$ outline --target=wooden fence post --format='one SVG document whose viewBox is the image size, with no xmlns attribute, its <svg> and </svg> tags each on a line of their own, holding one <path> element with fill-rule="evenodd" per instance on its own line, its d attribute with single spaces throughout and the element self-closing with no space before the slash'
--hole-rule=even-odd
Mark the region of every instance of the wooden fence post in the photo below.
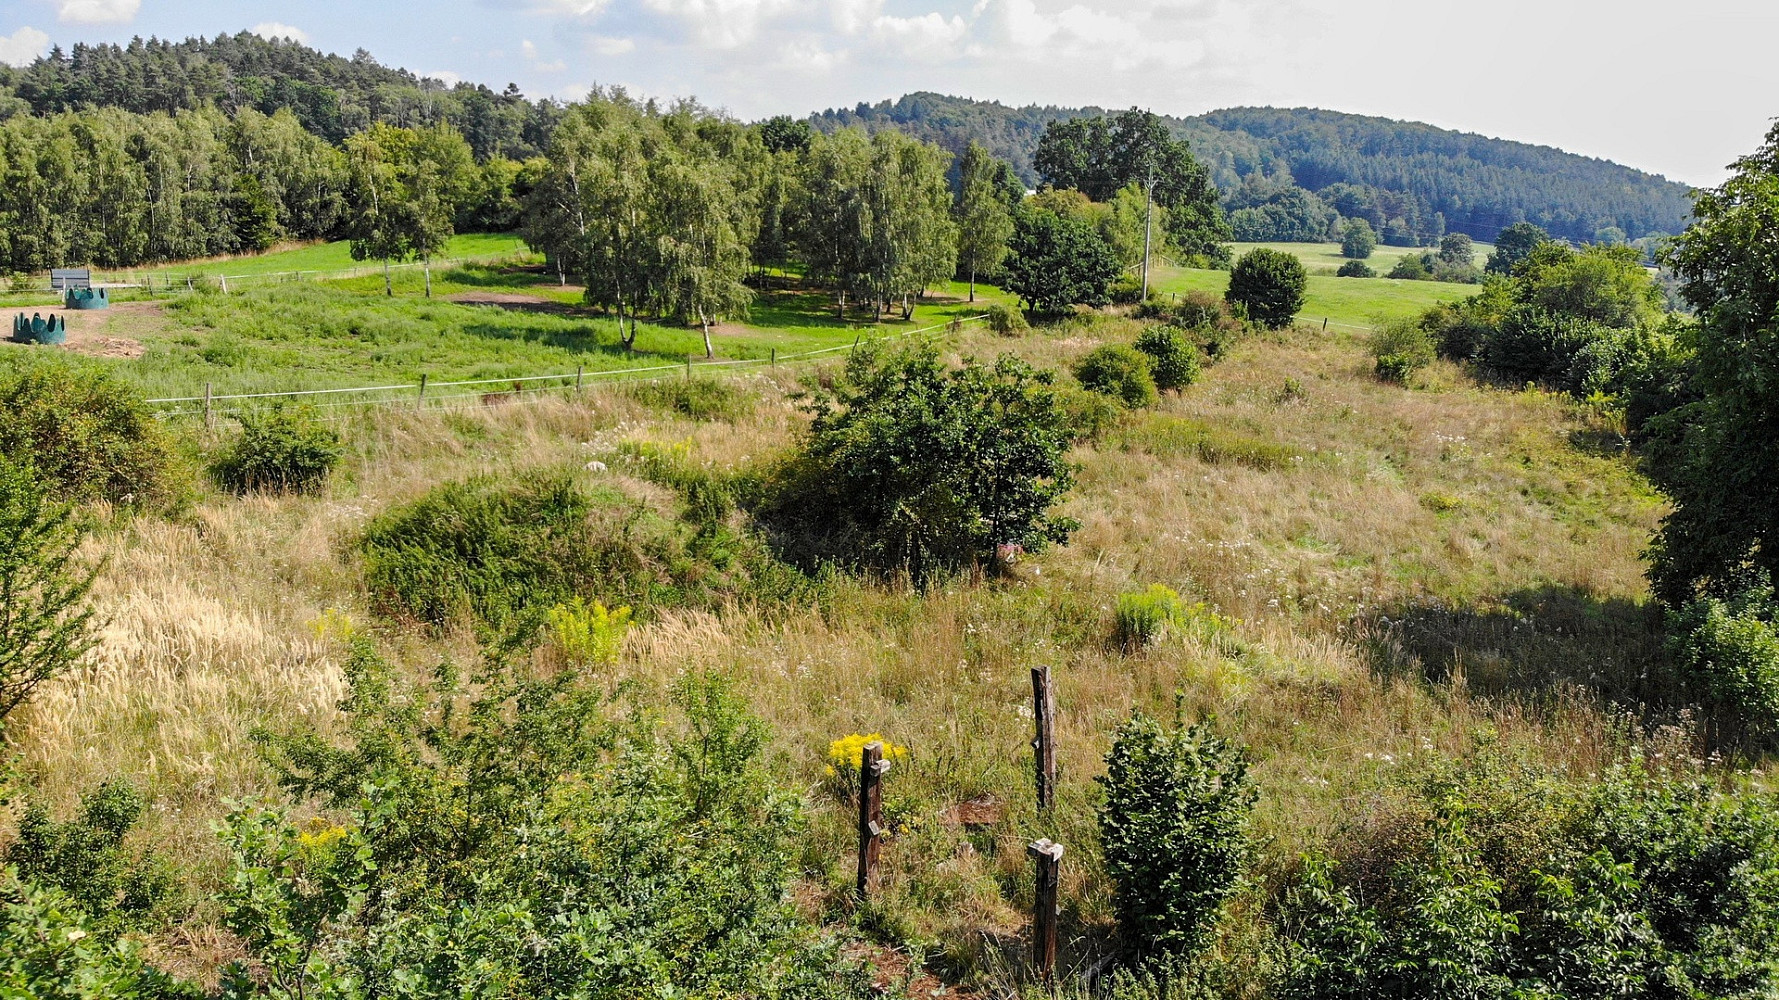
<svg viewBox="0 0 1779 1000">
<path fill-rule="evenodd" d="M 1048 810 L 1054 805 L 1056 778 L 1056 766 L 1054 733 L 1055 699 L 1050 665 L 1031 668 L 1035 737 L 1032 745 L 1034 750 L 1036 799 L 1039 809 Z"/>
<path fill-rule="evenodd" d="M 424 399 L 427 387 L 428 377 L 426 373 L 422 373 L 420 377 L 417 400 L 416 409 L 421 409 L 424 405 Z"/>
<path fill-rule="evenodd" d="M 769 365 L 775 367 L 776 365 L 776 347 L 771 348 Z"/>
<path fill-rule="evenodd" d="M 861 753 L 858 833 L 859 837 L 857 888 L 857 896 L 860 903 L 865 902 L 876 883 L 882 836 L 884 832 L 881 791 L 882 776 L 889 770 L 890 762 L 883 759 L 883 743 L 873 742 L 864 746 Z"/>
<path fill-rule="evenodd" d="M 574 389 L 578 396 L 582 389 L 584 369 L 584 365 L 577 365 L 577 369 L 575 378 Z"/>
<path fill-rule="evenodd" d="M 1034 962 L 1041 981 L 1047 986 L 1054 986 L 1054 971 L 1057 953 L 1057 920 L 1058 916 L 1057 895 L 1060 861 L 1064 853 L 1063 845 L 1045 838 L 1028 845 L 1028 853 L 1036 863 L 1034 915 Z"/>
<path fill-rule="evenodd" d="M 206 427 L 212 427 L 214 423 L 212 404 L 212 385 L 208 380 L 205 384 L 204 399 L 204 416 Z"/>
</svg>

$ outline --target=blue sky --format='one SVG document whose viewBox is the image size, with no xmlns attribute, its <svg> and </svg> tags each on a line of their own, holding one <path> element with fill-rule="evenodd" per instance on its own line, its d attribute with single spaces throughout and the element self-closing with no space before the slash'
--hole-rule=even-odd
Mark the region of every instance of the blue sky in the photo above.
<svg viewBox="0 0 1779 1000">
<path fill-rule="evenodd" d="M 257 30 L 347 54 L 363 46 L 388 65 L 572 99 L 594 84 L 621 84 L 650 96 L 692 95 L 744 117 L 807 112 L 926 89 L 1015 103 L 1141 105 L 1164 113 L 1189 114 L 1240 104 L 1307 105 L 1411 119 L 1603 156 L 1697 184 L 1720 181 L 1729 160 L 1754 148 L 1779 110 L 1779 63 L 1767 50 L 1779 31 L 1779 5 L 1769 0 L 1499 0 L 1486 4 L 1431 0 L 525 0 L 433 0 L 429 2 L 306 0 L 0 0 L 0 61 L 22 62 L 56 44 Z"/>
</svg>

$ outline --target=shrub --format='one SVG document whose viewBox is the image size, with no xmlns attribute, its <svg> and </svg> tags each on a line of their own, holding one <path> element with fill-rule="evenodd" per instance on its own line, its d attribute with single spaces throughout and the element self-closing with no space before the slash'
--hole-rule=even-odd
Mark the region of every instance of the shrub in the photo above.
<svg viewBox="0 0 1779 1000">
<path fill-rule="evenodd" d="M 16 839 L 5 853 L 5 862 L 15 868 L 22 879 L 39 887 L 57 889 L 103 923 L 128 926 L 142 921 L 168 894 L 172 877 L 166 868 L 151 858 L 136 859 L 123 849 L 123 840 L 145 810 L 145 801 L 127 781 L 108 782 L 82 798 L 80 813 L 67 823 L 55 823 L 40 804 L 31 804 L 20 820 Z"/>
<path fill-rule="evenodd" d="M 164 433 L 136 391 L 106 370 L 54 361 L 32 361 L 0 366 L 0 457 L 32 465 L 42 487 L 58 498 L 74 502 L 101 501 L 150 505 L 170 501 L 174 495 L 172 455 Z"/>
<path fill-rule="evenodd" d="M 991 367 L 971 361 L 959 369 L 947 370 L 933 345 L 886 353 L 872 346 L 853 353 L 831 390 L 815 391 L 806 407 L 815 416 L 800 453 L 767 475 L 753 506 L 787 551 L 804 560 L 834 560 L 888 572 L 907 571 L 916 582 L 960 566 L 991 563 L 999 546 L 1014 545 L 1032 553 L 1066 539 L 1076 524 L 1049 512 L 1073 484 L 1073 471 L 1063 456 L 1072 439 L 1051 376 L 1012 356 L 1003 356 Z"/>
<path fill-rule="evenodd" d="M 1159 390 L 1166 391 L 1186 388 L 1197 381 L 1201 374 L 1197 348 L 1173 326 L 1153 327 L 1141 334 L 1135 344 L 1137 350 L 1148 356 L 1155 385 Z"/>
<path fill-rule="evenodd" d="M 753 410 L 752 395 L 729 379 L 702 376 L 694 378 L 673 378 L 630 384 L 626 389 L 633 397 L 646 404 L 697 420 L 734 422 L 745 417 Z"/>
<path fill-rule="evenodd" d="M 1279 329 L 1289 325 L 1303 306 L 1307 275 L 1302 262 L 1294 255 L 1265 248 L 1258 248 L 1244 255 L 1232 271 L 1227 297 L 1230 302 L 1244 307 L 1248 318 L 1271 329 Z"/>
<path fill-rule="evenodd" d="M 201 1000 L 206 994 L 195 986 L 180 983 L 149 962 L 141 942 L 100 927 L 62 892 L 22 882 L 11 868 L 0 868 L 0 995 L 41 1000 L 86 1000 L 90 998 L 127 998 L 131 1000 Z"/>
<path fill-rule="evenodd" d="M 665 989 L 681 995 L 793 998 L 865 997 L 870 983 L 837 955 L 791 904 L 803 820 L 798 793 L 774 783 L 762 758 L 770 734 L 722 678 L 692 673 L 675 686 L 671 716 L 634 704 L 613 705 L 601 682 L 569 671 L 541 679 L 492 655 L 468 691 L 450 669 L 416 685 L 361 639 L 348 668 L 345 731 L 338 738 L 313 729 L 263 738 L 264 753 L 283 787 L 298 800 L 313 797 L 342 822 L 296 825 L 278 812 L 246 807 L 229 816 L 225 832 L 235 859 L 233 879 L 221 898 L 224 922 L 243 944 L 257 980 L 279 986 L 278 994 L 338 997 L 632 996 Z M 248 984 L 247 961 L 227 977 Z"/>
<path fill-rule="evenodd" d="M 597 600 L 589 604 L 577 597 L 567 603 L 557 605 L 548 612 L 547 623 L 552 643 L 569 663 L 582 668 L 616 665 L 619 659 L 624 640 L 630 628 L 632 612 L 628 606 L 610 610 Z"/>
<path fill-rule="evenodd" d="M 213 464 L 210 471 L 223 488 L 237 493 L 262 492 L 318 493 L 322 489 L 342 453 L 338 433 L 316 422 L 312 413 L 303 410 L 278 407 L 258 413 L 245 413 L 241 416 L 242 432 Z"/>
<path fill-rule="evenodd" d="M 658 510 L 611 487 L 582 489 L 568 473 L 533 471 L 510 478 L 481 477 L 438 487 L 373 519 L 361 539 L 368 588 L 378 609 L 438 626 L 464 615 L 496 625 L 527 609 L 543 610 L 587 594 L 608 594 L 632 606 L 692 603 L 719 592 L 733 593 L 771 568 L 741 541 L 720 532 L 702 532 L 697 522 L 661 516 Z"/>
<path fill-rule="evenodd" d="M 1433 338 L 1416 319 L 1400 318 L 1382 321 L 1371 336 L 1368 345 L 1376 360 L 1376 370 L 1379 377 L 1387 381 L 1403 383 L 1414 373 L 1432 362 L 1435 356 L 1435 346 Z"/>
<path fill-rule="evenodd" d="M 1739 591 L 1728 601 L 1704 595 L 1668 613 L 1669 646 L 1681 678 L 1690 694 L 1706 706 L 1721 738 L 1771 745 L 1779 735 L 1779 629 L 1774 623 L 1776 609 L 1772 587 L 1764 581 Z"/>
<path fill-rule="evenodd" d="M 30 471 L 0 457 L 0 592 L 6 600 L 0 618 L 0 723 L 40 685 L 71 668 L 95 644 L 93 614 L 87 600 L 97 568 L 82 567 L 77 554 L 88 531 L 68 505 L 50 501 Z"/>
<path fill-rule="evenodd" d="M 1127 408 L 1138 409 L 1154 405 L 1158 398 L 1156 382 L 1151 374 L 1149 358 L 1142 353 L 1126 345 L 1108 344 L 1094 349 L 1075 365 L 1074 374 L 1083 388 L 1117 399 Z"/>
<path fill-rule="evenodd" d="M 1161 639 L 1170 628 L 1178 623 L 1184 613 L 1185 608 L 1177 592 L 1161 584 L 1154 584 L 1141 593 L 1127 593 L 1119 596 L 1115 612 L 1115 637 L 1120 646 L 1129 652 L 1140 650 Z"/>
<path fill-rule="evenodd" d="M 1432 280 L 1432 270 L 1427 266 L 1422 257 L 1414 255 L 1402 256 L 1386 275 L 1387 278 L 1399 280 Z"/>
<path fill-rule="evenodd" d="M 1190 956 L 1203 947 L 1215 926 L 1223 904 L 1238 887 L 1252 848 L 1245 829 L 1257 795 L 1248 775 L 1245 753 L 1214 734 L 1205 724 L 1171 732 L 1139 712 L 1122 726 L 1106 759 L 1107 773 L 1099 779 L 1106 796 L 1098 816 L 1106 869 L 1114 884 L 1113 904 L 1126 947 L 1140 956 Z"/>
<path fill-rule="evenodd" d="M 1348 260 L 1336 272 L 1338 277 L 1348 277 L 1371 278 L 1377 275 L 1376 270 L 1360 260 Z"/>
<path fill-rule="evenodd" d="M 1023 311 L 997 303 L 989 306 L 985 311 L 985 321 L 991 330 L 1000 336 L 1016 336 L 1030 328 Z"/>
</svg>

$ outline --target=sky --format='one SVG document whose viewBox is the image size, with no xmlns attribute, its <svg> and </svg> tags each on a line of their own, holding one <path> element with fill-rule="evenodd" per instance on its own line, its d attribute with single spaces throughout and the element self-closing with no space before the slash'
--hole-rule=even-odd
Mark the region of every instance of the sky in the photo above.
<svg viewBox="0 0 1779 1000">
<path fill-rule="evenodd" d="M 25 63 L 55 45 L 254 30 L 348 55 L 362 46 L 384 63 L 447 79 L 520 86 L 528 95 L 576 98 L 593 86 L 622 85 L 637 95 L 694 97 L 747 119 L 849 106 L 926 90 L 1015 104 L 1136 106 L 1179 116 L 1239 105 L 1308 106 L 1412 120 L 1603 157 L 1700 186 L 1719 183 L 1733 159 L 1755 149 L 1779 112 L 1779 59 L 1771 58 L 1771 40 L 1779 36 L 1779 4 L 1769 0 L 1498 0 L 1485 4 L 1428 0 L 496 0 L 0 0 L 0 62 Z"/>
</svg>

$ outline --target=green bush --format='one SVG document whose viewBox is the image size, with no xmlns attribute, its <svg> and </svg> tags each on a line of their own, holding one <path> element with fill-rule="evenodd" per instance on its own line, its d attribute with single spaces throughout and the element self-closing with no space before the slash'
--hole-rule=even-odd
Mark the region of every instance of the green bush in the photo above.
<svg viewBox="0 0 1779 1000">
<path fill-rule="evenodd" d="M 631 396 L 648 405 L 679 414 L 695 420 L 735 422 L 751 414 L 754 404 L 754 397 L 731 379 L 697 377 L 663 379 L 655 381 L 634 383 L 626 387 Z"/>
<path fill-rule="evenodd" d="M 0 868 L 0 996 L 50 1000 L 201 1000 L 206 995 L 197 987 L 180 983 L 151 964 L 140 941 L 117 934 L 98 924 L 62 892 L 22 882 L 11 868 Z"/>
<path fill-rule="evenodd" d="M 1704 595 L 1668 613 L 1669 646 L 1680 675 L 1690 694 L 1705 706 L 1720 737 L 1730 742 L 1743 741 L 1769 746 L 1779 739 L 1779 629 L 1774 623 L 1776 607 L 1772 587 L 1764 582 L 1741 590 L 1728 601 Z"/>
<path fill-rule="evenodd" d="M 1399 280 L 1431 280 L 1434 275 L 1421 256 L 1411 255 L 1402 256 L 1386 275 L 1387 278 Z"/>
<path fill-rule="evenodd" d="M 217 484 L 233 492 L 320 493 L 343 452 L 337 432 L 318 423 L 310 411 L 275 406 L 269 410 L 241 414 L 241 432 L 210 467 Z"/>
<path fill-rule="evenodd" d="M 32 465 L 42 486 L 59 499 L 77 502 L 102 500 L 114 503 L 153 505 L 171 501 L 175 493 L 172 454 L 163 431 L 136 391 L 106 370 L 55 361 L 0 363 L 0 457 Z"/>
<path fill-rule="evenodd" d="M 1379 377 L 1387 381 L 1403 383 L 1414 373 L 1432 362 L 1436 354 L 1434 339 L 1418 320 L 1409 317 L 1382 321 L 1369 339 L 1368 346 L 1376 360 L 1376 371 Z"/>
<path fill-rule="evenodd" d="M 1378 276 L 1376 270 L 1360 260 L 1348 260 L 1336 271 L 1337 277 L 1349 277 L 1370 278 Z"/>
<path fill-rule="evenodd" d="M 1127 408 L 1138 409 L 1153 406 L 1158 400 L 1157 385 L 1151 373 L 1150 359 L 1144 354 L 1126 345 L 1108 344 L 1092 350 L 1074 366 L 1074 375 L 1083 388 L 1117 399 Z"/>
<path fill-rule="evenodd" d="M 93 613 L 87 601 L 97 568 L 82 567 L 78 554 L 88 530 L 68 505 L 52 502 L 31 472 L 0 456 L 0 594 L 4 594 L 4 609 L 0 613 L 0 722 L 31 695 L 37 686 L 70 669 L 95 644 Z"/>
<path fill-rule="evenodd" d="M 1169 326 L 1148 328 L 1136 341 L 1136 349 L 1149 357 L 1154 382 L 1158 390 L 1166 391 L 1186 388 L 1196 382 L 1202 374 L 1197 349 L 1177 328 Z"/>
<path fill-rule="evenodd" d="M 484 477 L 443 485 L 372 520 L 361 539 L 367 586 L 379 610 L 439 626 L 463 615 L 496 625 L 525 610 L 541 610 L 589 596 L 634 607 L 695 604 L 725 596 L 774 596 L 795 583 L 795 572 L 773 562 L 755 543 L 703 518 L 706 513 L 686 508 L 678 517 L 610 487 L 583 488 L 566 472 L 534 471 L 507 478 Z M 716 499 L 728 505 L 726 492 Z"/>
<path fill-rule="evenodd" d="M 248 953 L 225 977 L 255 996 L 248 976 L 276 987 L 272 995 L 367 1000 L 371 998 L 721 996 L 819 1000 L 868 997 L 870 982 L 799 916 L 792 902 L 803 821 L 799 793 L 772 780 L 764 756 L 770 734 L 723 679 L 694 672 L 675 686 L 671 715 L 608 695 L 604 683 L 569 671 L 547 677 L 505 662 L 525 650 L 494 651 L 468 690 L 450 668 L 418 684 L 360 639 L 349 663 L 344 733 L 311 729 L 261 739 L 266 760 L 293 799 L 317 799 L 331 818 L 298 825 L 279 812 L 248 806 L 230 815 L 225 832 L 236 863 L 222 899 L 224 921 Z"/>
<path fill-rule="evenodd" d="M 16 838 L 3 857 L 28 884 L 63 892 L 84 911 L 107 925 L 130 926 L 140 923 L 170 892 L 172 877 L 168 867 L 152 858 L 136 858 L 124 849 L 122 841 L 141 816 L 147 804 L 127 781 L 107 782 L 82 799 L 80 814 L 66 823 L 55 823 L 41 804 L 31 804 L 20 819 Z"/>
<path fill-rule="evenodd" d="M 1024 314 L 1021 310 L 996 303 L 989 306 L 985 311 L 985 322 L 992 331 L 1001 336 L 1016 336 L 1030 328 Z"/>
<path fill-rule="evenodd" d="M 1032 553 L 1067 538 L 1076 524 L 1050 512 L 1073 485 L 1073 471 L 1064 455 L 1073 438 L 1050 374 L 1009 355 L 989 367 L 975 362 L 948 371 L 934 346 L 924 345 L 890 353 L 874 347 L 857 350 L 830 390 L 816 390 L 806 405 L 815 418 L 800 452 L 765 475 L 751 504 L 783 550 L 804 562 L 834 561 L 891 573 L 905 571 L 918 582 L 957 567 L 990 564 L 1000 546 L 1017 546 Z"/>
<path fill-rule="evenodd" d="M 1342 243 L 1342 254 L 1353 262 L 1365 267 L 1361 262 L 1371 257 L 1375 250 L 1378 242 L 1376 234 L 1369 222 L 1361 217 L 1346 220 Z M 1346 277 L 1346 270 L 1344 266 L 1341 273 Z"/>
<path fill-rule="evenodd" d="M 1301 261 L 1294 255 L 1262 247 L 1248 252 L 1234 265 L 1226 298 L 1231 304 L 1243 306 L 1248 318 L 1270 329 L 1280 329 L 1289 326 L 1302 307 L 1307 283 L 1307 274 Z"/>
<path fill-rule="evenodd" d="M 1224 903 L 1238 889 L 1252 850 L 1246 827 L 1256 797 L 1244 754 L 1202 724 L 1172 732 L 1138 712 L 1121 727 L 1106 759 L 1107 773 L 1098 779 L 1106 795 L 1098 818 L 1106 870 L 1114 884 L 1113 902 L 1125 948 L 1140 956 L 1192 956 L 1210 939 Z"/>
<path fill-rule="evenodd" d="M 1076 304 L 1100 306 L 1110 302 L 1110 288 L 1122 269 L 1111 247 L 1087 221 L 1060 216 L 1045 209 L 1032 208 L 1015 212 L 1015 232 L 1008 245 L 1009 253 L 1004 263 L 1005 287 L 1036 313 L 1065 312 Z"/>
<path fill-rule="evenodd" d="M 1142 592 L 1121 594 L 1118 599 L 1115 611 L 1115 638 L 1119 645 L 1127 651 L 1138 651 L 1156 642 L 1183 617 L 1185 607 L 1177 592 L 1161 584 L 1154 584 Z"/>
</svg>

